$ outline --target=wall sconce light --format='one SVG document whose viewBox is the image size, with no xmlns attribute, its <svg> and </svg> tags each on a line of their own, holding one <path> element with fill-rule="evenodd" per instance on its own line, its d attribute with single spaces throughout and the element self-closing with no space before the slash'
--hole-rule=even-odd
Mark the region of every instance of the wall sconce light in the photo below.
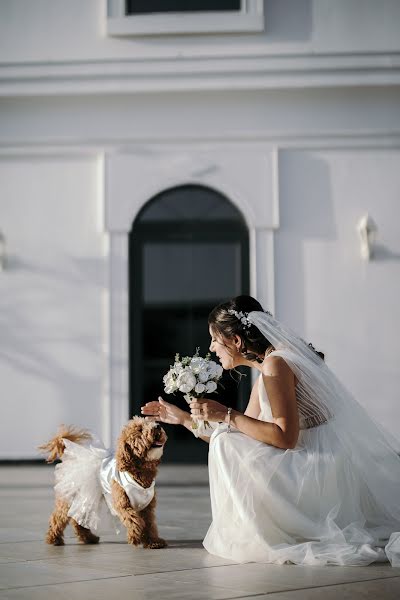
<svg viewBox="0 0 400 600">
<path fill-rule="evenodd" d="M 5 270 L 6 266 L 6 240 L 4 235 L 0 230 L 0 271 Z"/>
<path fill-rule="evenodd" d="M 369 260 L 373 258 L 374 250 L 378 228 L 372 217 L 370 217 L 368 213 L 361 218 L 357 225 L 357 230 L 359 234 L 360 238 L 361 246 L 361 255 L 364 260 Z"/>
</svg>

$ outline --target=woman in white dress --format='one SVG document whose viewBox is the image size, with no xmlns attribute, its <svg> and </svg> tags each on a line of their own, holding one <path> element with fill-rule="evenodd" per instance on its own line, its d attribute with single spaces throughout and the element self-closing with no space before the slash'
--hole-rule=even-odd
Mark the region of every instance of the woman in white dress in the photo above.
<svg viewBox="0 0 400 600">
<path fill-rule="evenodd" d="M 213 521 L 202 544 L 210 553 L 239 562 L 259 562 L 322 565 L 333 564 L 359 566 L 389 560 L 394 567 L 400 565 L 400 458 L 396 450 L 396 442 L 376 424 L 339 381 L 325 363 L 322 355 L 261 307 L 257 300 L 248 296 L 240 296 L 214 308 L 209 317 L 210 350 L 217 355 L 224 369 L 234 369 L 240 365 L 252 366 L 260 373 L 252 390 L 245 414 L 210 399 L 193 400 L 190 414 L 161 398 L 142 407 L 143 414 L 154 420 L 183 425 L 209 444 L 209 478 Z M 198 429 L 191 429 L 192 415 L 202 423 Z"/>
</svg>

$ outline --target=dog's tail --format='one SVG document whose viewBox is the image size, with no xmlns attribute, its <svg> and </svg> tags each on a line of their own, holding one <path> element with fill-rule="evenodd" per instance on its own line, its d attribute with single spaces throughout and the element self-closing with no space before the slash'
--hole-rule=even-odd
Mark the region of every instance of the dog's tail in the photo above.
<svg viewBox="0 0 400 600">
<path fill-rule="evenodd" d="M 37 448 L 44 454 L 48 454 L 46 461 L 50 463 L 54 462 L 57 458 L 61 459 L 65 449 L 65 445 L 63 439 L 67 439 L 78 444 L 85 441 L 93 439 L 91 433 L 87 430 L 83 429 L 79 429 L 74 426 L 70 426 L 60 425 L 59 429 L 56 435 L 46 443 Z"/>
</svg>

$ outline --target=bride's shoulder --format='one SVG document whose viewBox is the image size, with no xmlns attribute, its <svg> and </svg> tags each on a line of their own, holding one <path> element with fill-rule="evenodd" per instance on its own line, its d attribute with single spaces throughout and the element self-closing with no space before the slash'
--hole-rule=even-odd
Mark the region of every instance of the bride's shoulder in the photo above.
<svg viewBox="0 0 400 600">
<path fill-rule="evenodd" d="M 261 371 L 264 376 L 276 374 L 276 373 L 286 369 L 288 366 L 283 357 L 276 354 L 270 353 L 272 354 L 267 355 L 263 362 Z"/>
<path fill-rule="evenodd" d="M 296 383 L 297 383 L 297 379 L 293 372 L 293 371 L 283 356 L 281 356 L 278 354 L 271 353 L 264 359 L 261 370 L 263 377 L 277 377 L 286 379 L 294 377 Z"/>
</svg>

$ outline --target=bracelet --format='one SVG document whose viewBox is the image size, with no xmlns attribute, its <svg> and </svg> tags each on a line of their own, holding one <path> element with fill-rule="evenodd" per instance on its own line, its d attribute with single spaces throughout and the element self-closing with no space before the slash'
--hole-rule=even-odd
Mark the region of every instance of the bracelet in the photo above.
<svg viewBox="0 0 400 600">
<path fill-rule="evenodd" d="M 227 433 L 231 433 L 231 417 L 232 407 L 228 407 L 227 413 L 228 417 L 227 425 L 228 425 L 227 429 Z"/>
</svg>

